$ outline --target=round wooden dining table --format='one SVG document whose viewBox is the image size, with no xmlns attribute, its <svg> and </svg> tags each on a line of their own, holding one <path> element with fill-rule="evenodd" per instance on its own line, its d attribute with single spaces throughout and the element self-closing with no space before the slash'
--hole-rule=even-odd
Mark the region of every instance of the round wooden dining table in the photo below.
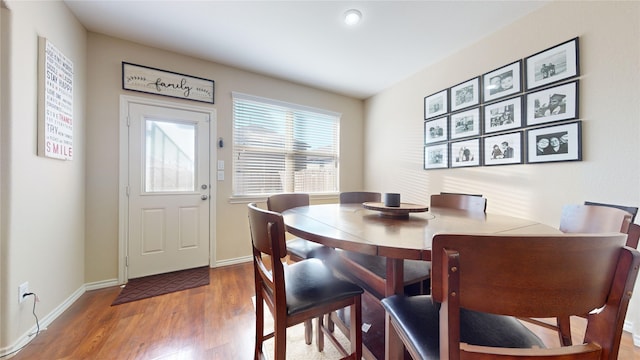
<svg viewBox="0 0 640 360">
<path fill-rule="evenodd" d="M 431 244 L 433 236 L 438 233 L 477 234 L 559 234 L 559 229 L 533 221 L 499 214 L 478 213 L 446 208 L 431 208 L 423 212 L 409 212 L 406 217 L 385 216 L 385 213 L 359 204 L 321 204 L 293 208 L 283 212 L 286 229 L 291 234 L 331 247 L 373 255 L 383 256 L 387 258 L 385 296 L 403 293 L 403 259 L 431 261 Z M 385 337 L 385 358 L 390 359 L 402 358 L 402 343 L 397 339 Z"/>
</svg>

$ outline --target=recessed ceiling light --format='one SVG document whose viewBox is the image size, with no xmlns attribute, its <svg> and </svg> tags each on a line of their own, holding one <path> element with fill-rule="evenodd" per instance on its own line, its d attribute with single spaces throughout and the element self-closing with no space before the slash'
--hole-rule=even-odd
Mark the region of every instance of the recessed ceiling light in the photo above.
<svg viewBox="0 0 640 360">
<path fill-rule="evenodd" d="M 347 10 L 344 14 L 344 20 L 346 24 L 351 26 L 355 25 L 359 23 L 362 17 L 362 13 L 358 10 L 354 9 L 349 9 L 351 10 Z"/>
</svg>

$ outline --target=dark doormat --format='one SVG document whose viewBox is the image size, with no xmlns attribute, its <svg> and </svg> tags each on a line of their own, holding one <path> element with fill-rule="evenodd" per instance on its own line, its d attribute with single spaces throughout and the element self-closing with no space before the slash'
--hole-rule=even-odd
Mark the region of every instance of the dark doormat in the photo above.
<svg viewBox="0 0 640 360">
<path fill-rule="evenodd" d="M 114 301 L 111 306 L 116 305 L 170 293 L 202 286 L 209 284 L 209 266 L 202 267 L 161 274 L 153 275 L 129 280 L 119 295 Z"/>
</svg>

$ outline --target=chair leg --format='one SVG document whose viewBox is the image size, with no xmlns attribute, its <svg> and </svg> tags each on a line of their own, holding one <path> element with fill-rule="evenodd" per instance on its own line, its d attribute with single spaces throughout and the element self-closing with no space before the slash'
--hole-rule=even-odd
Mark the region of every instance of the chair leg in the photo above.
<svg viewBox="0 0 640 360">
<path fill-rule="evenodd" d="M 561 346 L 572 346 L 572 339 L 570 325 L 570 317 L 558 317 L 557 319 L 558 333 Z"/>
<path fill-rule="evenodd" d="M 306 320 L 304 321 L 305 339 L 305 343 L 308 345 L 310 345 L 312 341 L 312 337 L 313 329 L 312 320 Z"/>
<path fill-rule="evenodd" d="M 326 321 L 328 330 L 333 333 L 335 328 L 335 325 L 331 317 L 331 313 L 327 313 L 329 314 L 326 314 Z"/>
<path fill-rule="evenodd" d="M 317 347 L 319 352 L 322 352 L 324 348 L 324 335 L 323 331 L 324 323 L 323 324 L 324 315 L 322 315 L 317 318 L 317 330 L 316 337 Z"/>
<path fill-rule="evenodd" d="M 355 359 L 361 359 L 363 351 L 362 348 L 362 318 L 361 301 L 361 297 L 362 296 L 358 295 L 354 303 L 351 307 L 350 316 L 350 336 L 351 350 L 352 354 L 355 354 Z"/>
<path fill-rule="evenodd" d="M 264 322 L 264 306 L 263 302 L 261 298 L 256 297 L 256 328 L 255 347 L 254 360 L 260 360 L 264 358 L 263 353 Z"/>
<path fill-rule="evenodd" d="M 274 360 L 286 360 L 286 334 L 287 328 L 286 323 L 284 319 L 274 319 L 274 354 Z"/>
</svg>

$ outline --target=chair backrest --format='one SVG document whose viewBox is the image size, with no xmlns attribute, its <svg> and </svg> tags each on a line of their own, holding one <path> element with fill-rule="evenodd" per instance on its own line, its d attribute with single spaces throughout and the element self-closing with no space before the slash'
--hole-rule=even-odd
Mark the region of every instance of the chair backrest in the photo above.
<svg viewBox="0 0 640 360">
<path fill-rule="evenodd" d="M 430 198 L 430 207 L 439 207 L 457 209 L 473 212 L 486 212 L 487 199 L 481 196 L 476 195 L 464 194 L 440 193 L 442 194 L 433 194 Z"/>
<path fill-rule="evenodd" d="M 378 202 L 382 201 L 381 200 L 381 194 L 377 192 L 342 192 L 339 197 L 340 203 L 344 204 L 351 203 Z"/>
<path fill-rule="evenodd" d="M 310 202 L 309 198 L 309 194 L 305 193 L 284 193 L 280 194 L 275 194 L 268 197 L 267 202 L 267 207 L 270 211 L 274 211 L 280 213 L 284 211 L 295 207 L 304 206 L 308 206 Z"/>
<path fill-rule="evenodd" d="M 563 232 L 568 233 L 595 233 L 618 232 L 627 233 L 631 220 L 631 214 L 625 211 L 611 207 L 588 205 L 572 205 L 563 205 L 559 229 Z"/>
<path fill-rule="evenodd" d="M 261 209 L 254 203 L 248 204 L 248 214 L 251 238 L 253 249 L 253 255 L 256 289 L 262 289 L 267 290 L 267 293 L 275 295 L 276 299 L 285 299 L 284 276 L 284 268 L 281 259 L 287 255 L 284 221 L 282 215 L 277 212 Z"/>
<path fill-rule="evenodd" d="M 438 234 L 434 236 L 432 250 L 432 294 L 434 301 L 441 302 L 440 327 L 441 358 L 459 359 L 463 351 L 465 359 L 489 359 L 505 353 L 525 358 L 561 359 L 559 354 L 576 353 L 571 359 L 616 359 L 627 309 L 640 264 L 640 252 L 625 246 L 625 234 L 608 233 L 604 234 L 572 234 L 523 236 Z M 545 349 L 499 349 L 460 344 L 460 308 L 482 312 L 520 317 L 538 317 L 542 318 L 585 314 L 595 309 L 602 309 L 589 315 L 583 345 Z"/>
<path fill-rule="evenodd" d="M 619 209 L 626 211 L 632 215 L 631 218 L 631 222 L 632 224 L 635 220 L 636 216 L 638 212 L 638 207 L 634 207 L 621 205 L 613 204 L 601 203 L 588 201 L 584 201 L 584 205 L 589 205 L 604 206 L 611 207 Z"/>
<path fill-rule="evenodd" d="M 452 195 L 463 195 L 474 196 L 481 197 L 484 195 L 480 194 L 473 194 L 463 193 L 445 192 L 440 192 L 440 194 L 447 195 L 447 194 Z"/>
</svg>

